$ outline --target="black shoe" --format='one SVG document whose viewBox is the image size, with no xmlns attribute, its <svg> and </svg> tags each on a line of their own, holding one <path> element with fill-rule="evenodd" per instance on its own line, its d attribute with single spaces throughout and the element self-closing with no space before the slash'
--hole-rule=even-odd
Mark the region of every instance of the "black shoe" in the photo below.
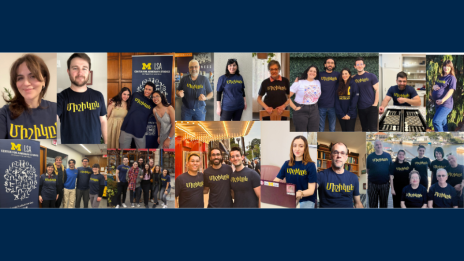
<svg viewBox="0 0 464 261">
<path fill-rule="evenodd" d="M 152 207 L 152 208 L 156 208 L 157 206 L 155 203 Z"/>
</svg>

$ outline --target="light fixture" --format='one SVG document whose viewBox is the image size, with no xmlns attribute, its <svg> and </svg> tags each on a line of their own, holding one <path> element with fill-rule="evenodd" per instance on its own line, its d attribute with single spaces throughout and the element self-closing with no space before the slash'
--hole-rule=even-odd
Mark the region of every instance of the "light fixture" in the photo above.
<svg viewBox="0 0 464 261">
<path fill-rule="evenodd" d="M 82 147 L 90 153 L 92 153 L 82 144 L 80 144 Z"/>
</svg>

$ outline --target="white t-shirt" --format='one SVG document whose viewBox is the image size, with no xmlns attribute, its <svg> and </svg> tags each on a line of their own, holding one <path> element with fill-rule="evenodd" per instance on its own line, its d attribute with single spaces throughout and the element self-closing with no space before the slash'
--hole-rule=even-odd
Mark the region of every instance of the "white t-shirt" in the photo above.
<svg viewBox="0 0 464 261">
<path fill-rule="evenodd" d="M 300 104 L 309 105 L 317 103 L 319 98 L 321 95 L 321 85 L 319 81 L 320 80 L 307 81 L 309 80 L 300 80 L 297 82 L 293 83 L 291 87 L 290 88 L 290 92 L 296 93 L 295 94 L 295 102 L 299 103 Z"/>
</svg>

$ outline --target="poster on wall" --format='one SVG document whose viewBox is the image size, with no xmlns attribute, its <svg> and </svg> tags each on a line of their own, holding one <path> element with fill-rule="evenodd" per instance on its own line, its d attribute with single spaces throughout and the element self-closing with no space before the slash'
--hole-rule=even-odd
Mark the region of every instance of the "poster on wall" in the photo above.
<svg viewBox="0 0 464 261">
<path fill-rule="evenodd" d="M 0 208 L 38 208 L 39 185 L 40 173 L 40 142 L 31 140 L 7 139 L 9 140 L 0 140 L 0 169 L 1 173 L 0 178 L 0 182 L 2 185 L 0 189 Z"/>
</svg>

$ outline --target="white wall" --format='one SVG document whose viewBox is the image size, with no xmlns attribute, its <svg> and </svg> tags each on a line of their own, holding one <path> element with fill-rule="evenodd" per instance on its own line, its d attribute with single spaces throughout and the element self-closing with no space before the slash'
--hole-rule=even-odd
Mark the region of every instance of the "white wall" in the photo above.
<svg viewBox="0 0 464 261">
<path fill-rule="evenodd" d="M 214 121 L 220 121 L 220 116 L 216 114 L 217 104 L 217 85 L 219 77 L 225 74 L 226 65 L 229 58 L 236 58 L 239 66 L 240 74 L 243 78 L 245 86 L 245 93 L 246 97 L 247 109 L 243 112 L 241 120 L 244 121 L 248 121 L 252 120 L 252 98 L 253 94 L 252 85 L 252 57 L 250 53 L 214 53 L 214 73 L 215 71 L 214 83 L 215 89 L 213 90 L 214 94 Z"/>
<path fill-rule="evenodd" d="M 68 160 L 72 159 L 76 160 L 76 167 L 80 167 L 82 165 L 81 161 L 84 156 L 84 155 L 72 149 L 73 146 L 80 146 L 79 144 L 71 145 L 58 145 L 56 146 L 52 145 L 52 141 L 50 140 L 40 139 L 42 140 L 36 140 L 40 142 L 40 145 L 52 150 L 60 152 L 68 155 Z"/>
<path fill-rule="evenodd" d="M 57 53 L 33 53 L 42 58 L 47 66 L 51 77 L 49 85 L 47 92 L 44 97 L 45 100 L 56 102 L 57 80 L 57 70 L 56 66 L 57 62 Z M 13 63 L 19 58 L 26 53 L 2 53 L 0 56 L 0 93 L 4 94 L 4 86 L 11 91 L 14 96 L 13 90 L 10 85 L 10 70 Z M 2 107 L 6 104 L 2 97 L 0 100 L 0 107 Z M 6 92 L 5 95 L 6 98 Z"/>
</svg>

